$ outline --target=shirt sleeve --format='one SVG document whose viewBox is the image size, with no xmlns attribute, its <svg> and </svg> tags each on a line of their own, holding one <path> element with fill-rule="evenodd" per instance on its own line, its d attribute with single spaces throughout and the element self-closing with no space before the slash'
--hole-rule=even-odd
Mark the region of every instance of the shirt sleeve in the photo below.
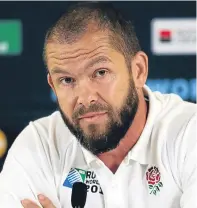
<svg viewBox="0 0 197 208">
<path fill-rule="evenodd" d="M 50 156 L 47 152 L 47 142 L 41 138 L 33 124 L 31 124 L 25 128 L 15 141 L 9 151 L 2 170 L 0 174 L 0 208 L 22 208 L 21 201 L 26 198 L 32 200 L 40 206 L 37 196 L 39 194 L 43 194 L 50 198 L 50 199 L 57 208 L 61 207 L 57 195 L 57 191 L 55 182 L 54 178 L 53 169 L 50 163 Z"/>
<path fill-rule="evenodd" d="M 197 147 L 196 126 L 196 114 L 190 121 L 184 131 L 184 133 L 182 139 L 182 146 L 180 150 L 180 160 L 178 160 L 182 163 L 178 166 L 181 167 L 179 171 L 180 179 L 183 193 L 182 194 L 180 202 L 181 208 L 197 208 Z"/>
</svg>

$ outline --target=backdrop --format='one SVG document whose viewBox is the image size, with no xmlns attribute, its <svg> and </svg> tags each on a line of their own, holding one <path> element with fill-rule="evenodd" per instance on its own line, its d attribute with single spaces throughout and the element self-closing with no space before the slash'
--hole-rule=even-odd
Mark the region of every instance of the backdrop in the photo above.
<svg viewBox="0 0 197 208">
<path fill-rule="evenodd" d="M 0 2 L 0 130 L 0 170 L 7 151 L 18 134 L 30 121 L 51 114 L 56 108 L 55 98 L 47 84 L 46 71 L 42 59 L 42 55 L 43 43 L 46 30 L 54 23 L 65 10 L 69 2 Z M 149 77 L 147 84 L 154 90 L 158 90 L 165 93 L 176 93 L 186 100 L 192 102 L 196 102 L 196 57 L 195 44 L 196 38 L 195 29 L 196 7 L 195 2 L 135 2 L 114 2 L 114 6 L 120 9 L 128 20 L 132 20 L 135 26 L 137 34 L 139 38 L 142 49 L 146 52 L 149 57 Z"/>
</svg>

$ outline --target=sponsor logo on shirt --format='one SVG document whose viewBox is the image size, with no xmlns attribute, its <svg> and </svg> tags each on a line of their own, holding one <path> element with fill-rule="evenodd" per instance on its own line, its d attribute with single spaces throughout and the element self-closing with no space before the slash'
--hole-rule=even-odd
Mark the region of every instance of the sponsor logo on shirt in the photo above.
<svg viewBox="0 0 197 208">
<path fill-rule="evenodd" d="M 77 182 L 82 182 L 86 184 L 88 192 L 94 193 L 98 193 L 103 194 L 103 193 L 98 180 L 97 179 L 96 174 L 92 171 L 83 170 L 78 168 L 72 168 L 69 173 L 63 184 L 63 186 L 70 188 L 72 188 L 74 183 Z"/>
</svg>

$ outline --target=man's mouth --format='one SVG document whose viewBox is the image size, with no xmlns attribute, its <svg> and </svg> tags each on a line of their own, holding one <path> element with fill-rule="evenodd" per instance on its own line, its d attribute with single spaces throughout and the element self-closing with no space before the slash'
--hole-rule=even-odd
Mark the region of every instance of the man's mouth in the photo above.
<svg viewBox="0 0 197 208">
<path fill-rule="evenodd" d="M 92 112 L 85 114 L 79 117 L 79 120 L 84 120 L 89 122 L 90 121 L 95 121 L 99 119 L 100 119 L 108 113 L 106 112 Z"/>
</svg>

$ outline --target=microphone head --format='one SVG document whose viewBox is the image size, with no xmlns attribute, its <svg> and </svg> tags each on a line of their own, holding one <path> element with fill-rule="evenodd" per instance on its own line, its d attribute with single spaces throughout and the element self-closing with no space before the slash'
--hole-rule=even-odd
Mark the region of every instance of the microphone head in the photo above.
<svg viewBox="0 0 197 208">
<path fill-rule="evenodd" d="M 72 191 L 71 200 L 72 207 L 78 207 L 83 208 L 85 206 L 87 194 L 87 185 L 81 182 L 75 182 L 73 185 Z"/>
</svg>

